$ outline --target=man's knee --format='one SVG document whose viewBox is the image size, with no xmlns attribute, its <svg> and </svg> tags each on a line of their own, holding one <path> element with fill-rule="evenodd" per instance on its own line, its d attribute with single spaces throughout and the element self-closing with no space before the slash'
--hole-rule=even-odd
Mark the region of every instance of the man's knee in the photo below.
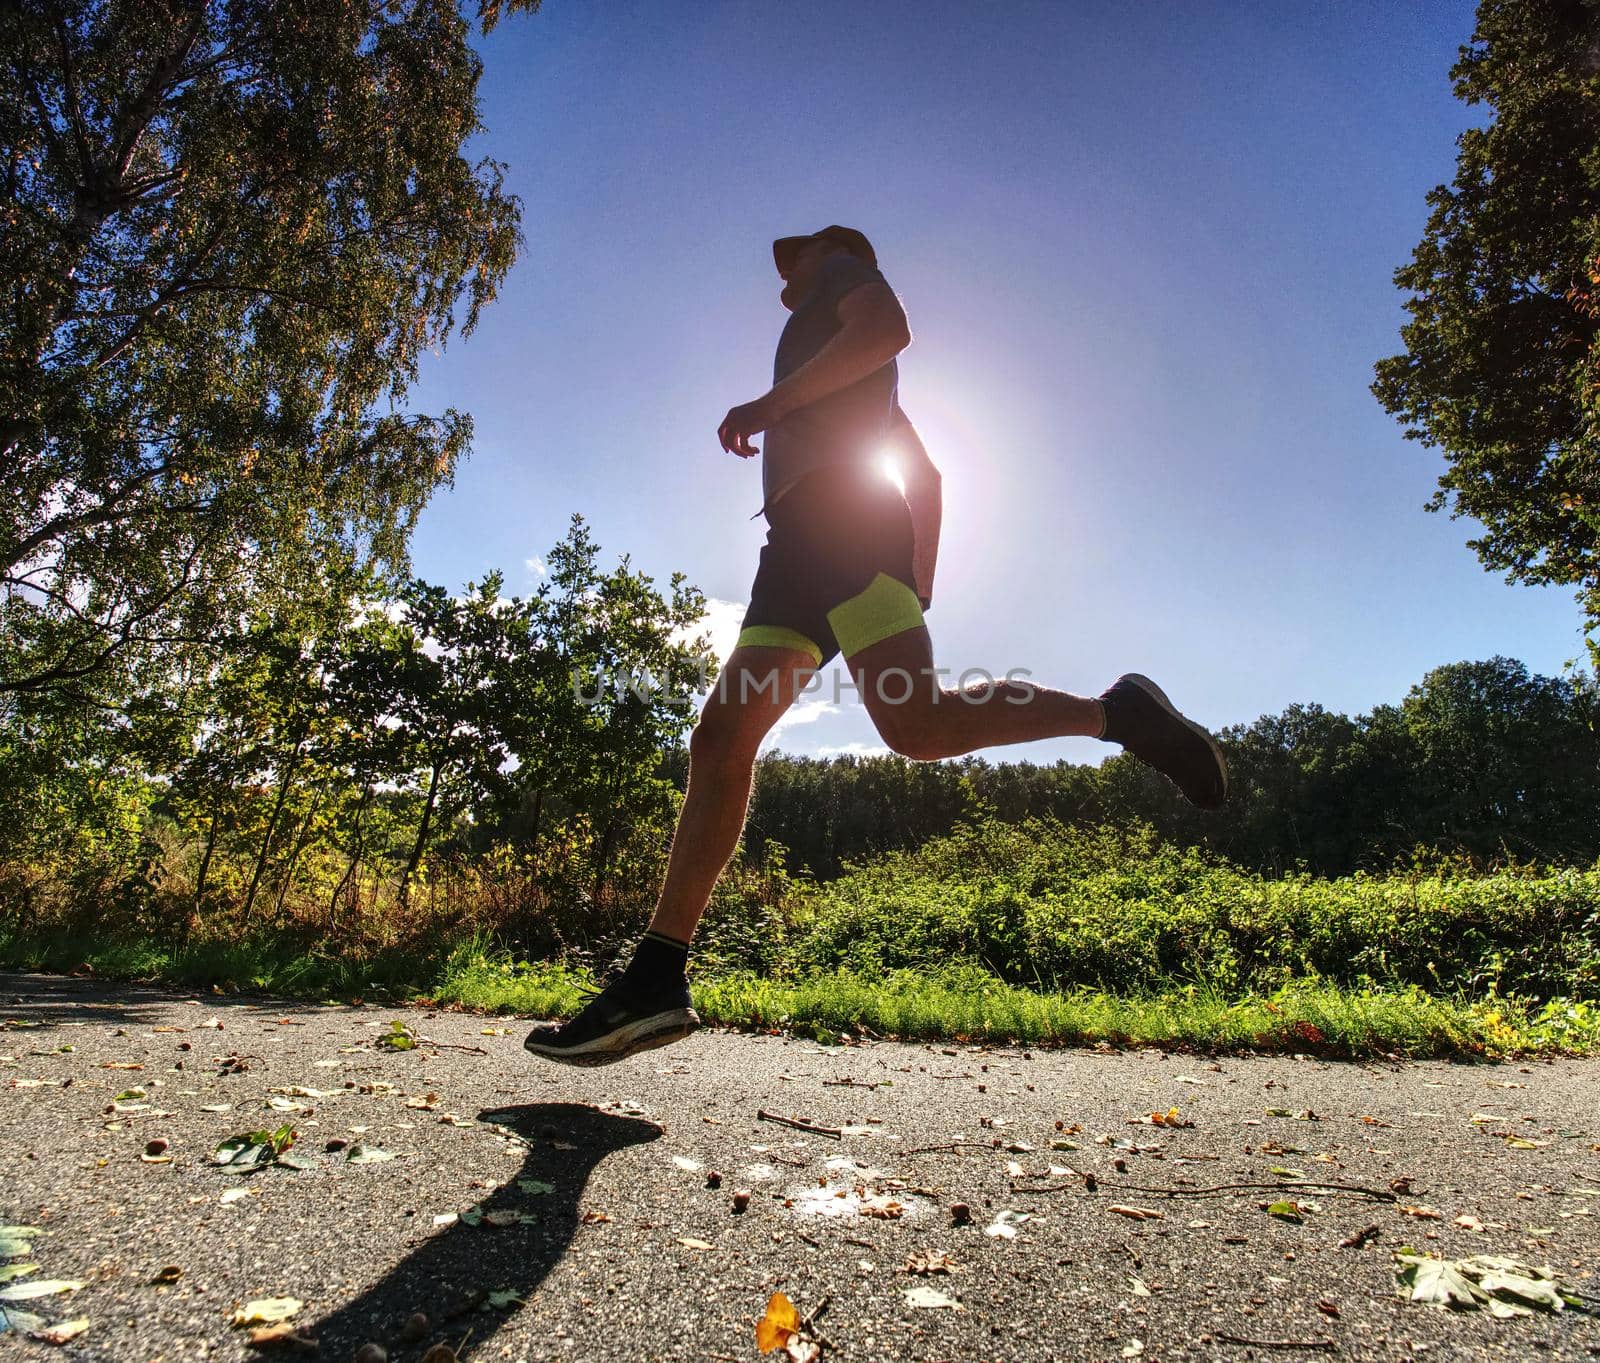
<svg viewBox="0 0 1600 1363">
<path fill-rule="evenodd" d="M 909 759 L 917 761 L 932 761 L 948 755 L 937 728 L 931 721 L 933 717 L 920 707 L 902 706 L 881 706 L 871 712 L 879 734 L 891 750 Z"/>
<path fill-rule="evenodd" d="M 689 744 L 691 758 L 706 761 L 736 760 L 752 756 L 764 733 L 749 711 L 735 703 L 720 702 L 706 705 L 690 735 Z"/>
</svg>

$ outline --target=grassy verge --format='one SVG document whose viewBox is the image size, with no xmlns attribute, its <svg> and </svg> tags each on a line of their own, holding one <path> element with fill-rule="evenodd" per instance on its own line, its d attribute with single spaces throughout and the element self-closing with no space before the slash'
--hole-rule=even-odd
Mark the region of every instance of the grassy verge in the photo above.
<svg viewBox="0 0 1600 1363">
<path fill-rule="evenodd" d="M 1582 1001 L 1443 997 L 1412 988 L 1347 988 L 1314 979 L 1288 983 L 1267 994 L 1230 995 L 1195 985 L 1125 994 L 1087 988 L 1055 993 L 1018 987 L 967 970 L 951 975 L 909 968 L 871 977 L 840 970 L 783 980 L 741 972 L 695 978 L 695 1004 L 708 1022 L 758 1030 L 787 1030 L 829 1043 L 853 1035 L 1052 1046 L 1153 1046 L 1211 1051 L 1307 1052 L 1336 1056 L 1395 1054 L 1413 1057 L 1490 1058 L 1514 1054 L 1600 1054 L 1600 1006 Z M 0 966 L 40 970 L 90 969 L 96 977 L 251 990 L 316 999 L 416 999 L 488 1012 L 561 1016 L 580 1007 L 588 973 L 555 964 L 517 962 L 474 941 L 447 951 L 382 956 L 363 961 L 320 957 L 246 939 L 176 951 L 149 944 L 96 945 L 59 937 L 36 941 L 0 936 Z"/>
</svg>

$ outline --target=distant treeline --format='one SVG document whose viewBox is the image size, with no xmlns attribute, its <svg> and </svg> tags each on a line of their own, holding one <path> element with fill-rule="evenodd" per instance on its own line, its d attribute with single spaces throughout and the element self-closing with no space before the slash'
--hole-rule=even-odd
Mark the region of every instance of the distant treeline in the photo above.
<svg viewBox="0 0 1600 1363">
<path fill-rule="evenodd" d="M 761 761 L 745 838 L 746 855 L 759 860 L 772 843 L 787 848 L 787 868 L 830 880 L 846 862 L 886 850 L 913 848 L 949 831 L 962 819 L 985 811 L 1007 823 L 1047 815 L 1074 827 L 1147 822 L 1167 842 L 1212 849 L 1238 864 L 1272 874 L 1301 868 L 1327 876 L 1387 868 L 1419 849 L 1468 857 L 1483 864 L 1511 861 L 1587 865 L 1600 858 L 1600 697 L 1587 674 L 1555 678 L 1533 674 L 1521 662 L 1501 657 L 1431 670 L 1402 701 L 1353 718 L 1304 703 L 1221 733 L 1233 780 L 1231 800 L 1221 813 L 1205 814 L 1186 805 L 1166 781 L 1122 754 L 1098 767 L 972 759 L 919 765 L 894 756 L 817 759 L 774 754 Z M 682 753 L 671 756 L 668 769 L 680 786 L 686 769 Z"/>
</svg>

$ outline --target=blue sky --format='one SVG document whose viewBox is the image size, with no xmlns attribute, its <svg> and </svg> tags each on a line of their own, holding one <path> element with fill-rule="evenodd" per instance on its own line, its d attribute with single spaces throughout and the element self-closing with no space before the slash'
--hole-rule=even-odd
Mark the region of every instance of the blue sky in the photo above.
<svg viewBox="0 0 1600 1363">
<path fill-rule="evenodd" d="M 1504 653 L 1548 674 L 1581 652 L 1579 611 L 1567 592 L 1507 585 L 1477 565 L 1469 523 L 1423 512 L 1443 460 L 1402 435 L 1368 392 L 1373 361 L 1397 350 L 1402 301 L 1390 278 L 1420 237 L 1427 190 L 1452 174 L 1455 136 L 1472 114 L 1452 97 L 1446 71 L 1473 27 L 1469 3 L 1215 4 L 700 3 L 694 6 L 550 0 L 538 16 L 508 20 L 484 45 L 482 153 L 503 161 L 524 206 L 525 253 L 478 331 L 426 365 L 413 405 L 469 410 L 477 420 L 474 455 L 427 509 L 413 546 L 417 571 L 451 587 L 500 567 L 514 593 L 534 586 L 538 559 L 581 511 L 605 550 L 664 580 L 677 569 L 714 599 L 718 641 L 731 644 L 763 537 L 757 464 L 721 452 L 714 431 L 727 407 L 763 393 L 782 321 L 770 239 L 840 221 L 869 233 L 916 336 L 901 362 L 902 401 L 944 474 L 945 523 L 930 626 L 942 665 L 1029 670 L 1037 681 L 1092 695 L 1127 669 L 1150 673 L 1188 713 L 1215 728 L 1308 700 L 1351 713 L 1396 699 L 1431 666 Z M 845 692 L 841 705 L 808 701 L 768 744 L 810 754 L 876 748 L 871 723 Z M 1100 761 L 1103 744 L 1067 740 L 990 750 L 991 759 Z"/>
</svg>

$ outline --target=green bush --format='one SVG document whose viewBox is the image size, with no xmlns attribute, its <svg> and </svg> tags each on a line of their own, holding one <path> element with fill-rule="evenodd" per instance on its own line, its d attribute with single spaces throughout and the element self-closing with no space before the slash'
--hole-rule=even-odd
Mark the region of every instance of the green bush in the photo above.
<svg viewBox="0 0 1600 1363">
<path fill-rule="evenodd" d="M 912 852 L 892 853 L 809 893 L 789 953 L 815 970 L 844 970 L 867 978 L 969 960 L 1009 983 L 1057 990 L 1085 986 L 1126 994 L 1192 982 L 1228 992 L 1272 990 L 1295 980 L 1475 993 L 1593 996 L 1600 987 L 1600 869 L 1544 871 L 1521 867 L 1472 876 L 1459 867 L 1328 880 L 1302 875 L 1273 879 L 1239 869 L 1203 852 L 1157 844 L 1148 831 L 1077 830 L 1047 818 L 1017 824 L 971 823 Z"/>
</svg>

